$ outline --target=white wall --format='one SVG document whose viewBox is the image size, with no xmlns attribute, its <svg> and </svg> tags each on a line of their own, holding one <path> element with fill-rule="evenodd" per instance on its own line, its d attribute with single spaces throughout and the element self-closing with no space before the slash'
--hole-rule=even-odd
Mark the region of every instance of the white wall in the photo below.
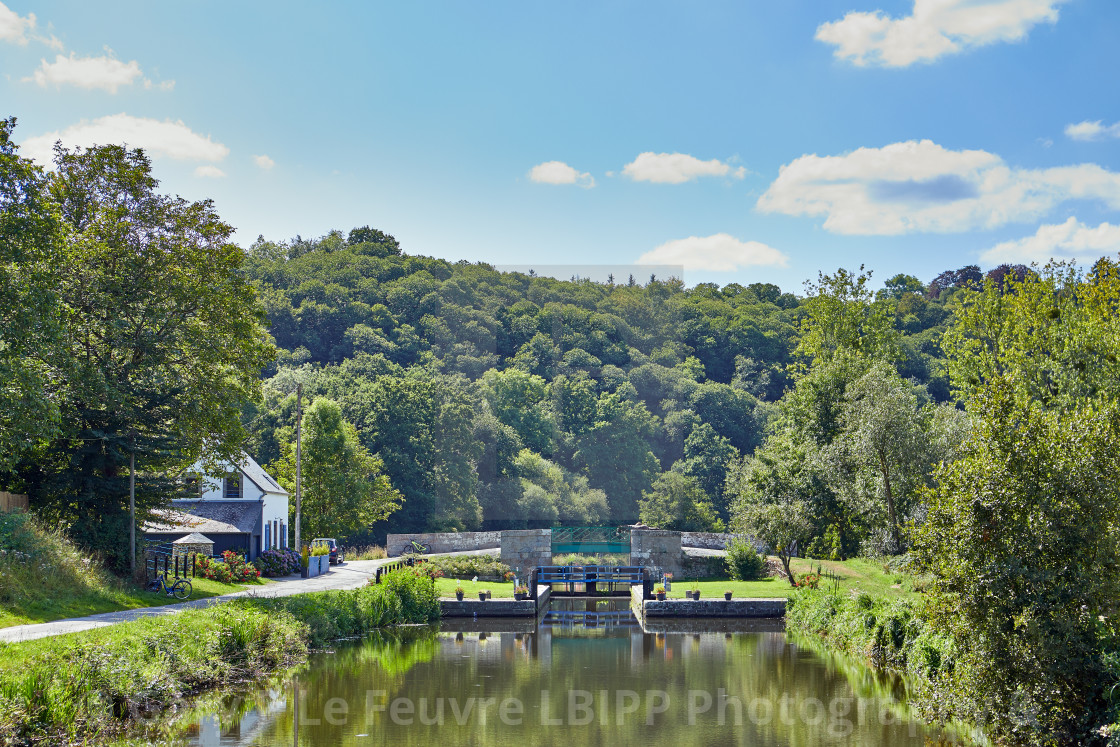
<svg viewBox="0 0 1120 747">
<path fill-rule="evenodd" d="M 279 543 L 273 540 L 271 530 L 269 534 L 271 546 L 284 547 L 284 526 L 288 524 L 288 501 L 286 497 L 272 494 L 264 496 L 262 515 L 262 523 L 277 522 L 271 526 L 279 527 Z M 265 536 L 262 525 L 262 544 Z"/>
</svg>

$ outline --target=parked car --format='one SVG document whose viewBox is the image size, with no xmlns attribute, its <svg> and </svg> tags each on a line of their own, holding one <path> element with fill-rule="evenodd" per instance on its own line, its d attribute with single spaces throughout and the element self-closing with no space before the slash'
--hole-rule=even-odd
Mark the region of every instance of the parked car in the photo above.
<svg viewBox="0 0 1120 747">
<path fill-rule="evenodd" d="M 344 562 L 344 555 L 341 547 L 335 538 L 316 538 L 312 540 L 312 547 L 324 544 L 330 547 L 329 556 L 329 564 L 340 564 Z"/>
</svg>

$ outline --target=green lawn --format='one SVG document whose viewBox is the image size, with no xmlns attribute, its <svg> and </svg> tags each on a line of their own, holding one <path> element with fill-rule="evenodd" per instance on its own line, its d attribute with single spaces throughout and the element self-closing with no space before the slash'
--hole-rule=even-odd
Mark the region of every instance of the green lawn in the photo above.
<svg viewBox="0 0 1120 747">
<path fill-rule="evenodd" d="M 492 598 L 512 598 L 514 587 L 512 582 L 472 582 L 468 580 L 459 580 L 451 578 L 438 578 L 435 583 L 440 596 L 446 598 L 454 598 L 457 585 L 463 587 L 466 598 L 478 599 L 478 592 L 487 590 L 491 592 Z"/>
<path fill-rule="evenodd" d="M 180 601 L 164 594 L 148 592 L 132 583 L 121 582 L 117 584 L 89 587 L 82 589 L 81 593 L 64 595 L 26 593 L 0 607 L 0 627 L 38 623 L 113 611 L 176 604 Z M 271 583 L 270 579 L 259 579 L 237 584 L 224 584 L 199 577 L 191 580 L 193 591 L 191 599 L 209 598 Z"/>
<path fill-rule="evenodd" d="M 913 578 L 902 574 L 887 574 L 878 562 L 861 558 L 844 561 L 807 560 L 798 558 L 792 561 L 791 566 L 795 575 L 800 576 L 810 572 L 816 573 L 819 567 L 825 573 L 831 572 L 840 578 L 839 585 L 841 590 L 860 590 L 877 597 L 897 597 L 915 594 Z M 732 590 L 733 598 L 750 597 L 787 597 L 794 591 L 786 579 L 770 578 L 760 581 L 702 580 L 697 582 L 687 577 L 678 577 L 673 580 L 672 589 L 667 596 L 671 598 L 685 598 L 685 591 L 691 591 L 695 585 L 699 588 L 702 598 L 722 598 L 725 591 Z M 831 583 L 826 579 L 822 579 L 822 589 Z"/>
</svg>

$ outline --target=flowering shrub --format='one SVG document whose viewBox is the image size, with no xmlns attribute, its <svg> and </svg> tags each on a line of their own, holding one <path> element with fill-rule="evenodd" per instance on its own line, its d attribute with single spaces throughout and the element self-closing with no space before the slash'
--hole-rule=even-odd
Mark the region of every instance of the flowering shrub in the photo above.
<svg viewBox="0 0 1120 747">
<path fill-rule="evenodd" d="M 294 574 L 300 572 L 300 553 L 290 549 L 272 549 L 264 552 L 254 561 L 254 565 L 263 577 L 279 577 Z"/>
<path fill-rule="evenodd" d="M 817 589 L 820 581 L 820 575 L 816 573 L 806 573 L 796 584 L 797 586 L 812 589 Z"/>
<path fill-rule="evenodd" d="M 204 578 L 215 580 L 221 583 L 229 583 L 257 578 L 261 575 L 258 569 L 245 561 L 244 556 L 229 550 L 222 553 L 222 560 L 198 556 L 198 570 Z"/>
<path fill-rule="evenodd" d="M 430 565 L 426 563 L 422 563 L 413 567 L 412 571 L 415 575 L 428 577 L 434 580 L 435 579 L 443 577 L 444 573 L 442 569 L 436 566 Z"/>
</svg>

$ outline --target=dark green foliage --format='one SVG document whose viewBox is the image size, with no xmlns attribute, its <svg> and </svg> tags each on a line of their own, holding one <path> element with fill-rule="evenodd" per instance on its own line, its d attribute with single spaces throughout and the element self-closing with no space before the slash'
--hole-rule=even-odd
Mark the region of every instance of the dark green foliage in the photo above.
<svg viewBox="0 0 1120 747">
<path fill-rule="evenodd" d="M 661 474 L 672 471 L 694 478 L 721 521 L 731 517 L 724 489 L 730 465 L 760 446 L 771 409 L 759 400 L 778 400 L 790 381 L 788 368 L 803 314 L 799 299 L 770 284 L 685 287 L 677 280 L 607 284 L 496 272 L 491 266 L 404 255 L 393 238 L 366 226 L 344 234 L 335 230 L 319 239 L 274 243 L 258 240 L 249 251 L 246 271 L 259 287 L 281 354 L 265 390 L 265 405 L 245 413 L 263 454 L 279 453 L 276 431 L 292 421 L 291 391 L 300 380 L 309 396 L 335 398 L 366 448 L 383 460 L 390 482 L 405 498 L 401 511 L 356 536 L 376 540 L 383 532 L 512 527 L 578 522 L 590 509 L 564 512 L 554 494 L 526 484 L 513 458 L 526 448 L 606 494 L 610 523 L 632 522 L 638 518 L 638 501 Z M 942 321 L 939 303 L 924 300 L 903 282 L 904 297 L 884 300 L 862 328 L 884 345 L 909 338 L 890 327 L 925 334 Z M 942 374 L 930 361 L 939 354 L 935 346 L 918 350 L 913 366 L 919 379 Z"/>
<path fill-rule="evenodd" d="M 729 575 L 734 579 L 743 581 L 756 580 L 762 578 L 766 575 L 767 565 L 765 557 L 758 552 L 752 543 L 739 539 L 733 539 L 727 546 L 727 566 Z"/>
<path fill-rule="evenodd" d="M 938 698 L 941 714 L 986 721 L 993 732 L 1025 744 L 1076 743 L 1100 725 L 1115 720 L 1103 693 L 1118 681 L 1108 658 L 1117 648 L 1111 628 L 1120 604 L 1120 556 L 1114 530 L 1120 499 L 1120 415 L 1114 405 L 1063 413 L 1042 410 L 1037 403 L 1016 402 L 1010 387 L 991 384 L 975 406 L 983 414 L 960 459 L 938 471 L 938 488 L 928 494 L 929 516 L 917 536 L 918 559 L 935 578 L 931 622 L 954 635 L 960 650 L 957 666 Z"/>
</svg>

